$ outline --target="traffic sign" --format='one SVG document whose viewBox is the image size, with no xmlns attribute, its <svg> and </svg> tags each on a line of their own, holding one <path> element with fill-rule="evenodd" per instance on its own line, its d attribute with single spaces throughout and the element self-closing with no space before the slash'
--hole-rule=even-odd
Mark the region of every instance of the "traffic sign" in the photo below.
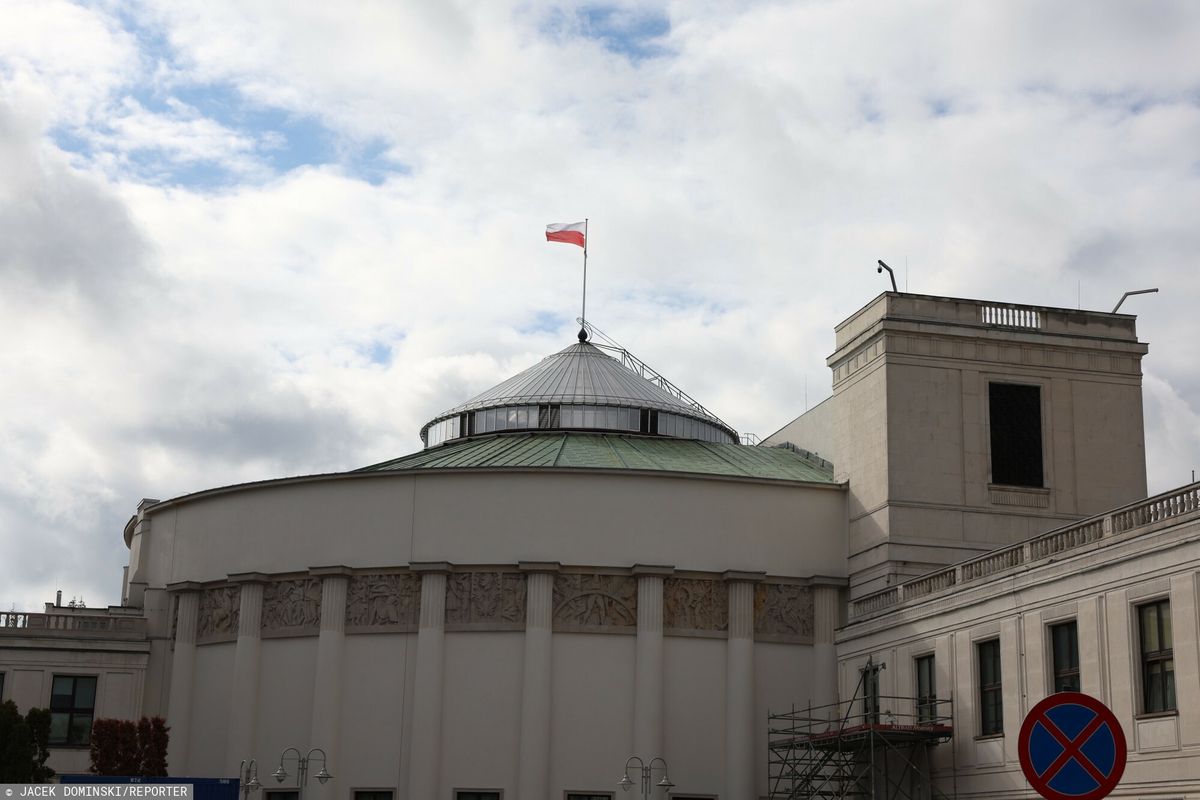
<svg viewBox="0 0 1200 800">
<path fill-rule="evenodd" d="M 1083 693 L 1064 692 L 1051 695 L 1034 706 L 1023 721 L 1018 740 L 1018 751 L 1022 769 L 1030 785 L 1046 800 L 1098 800 L 1106 796 L 1116 787 L 1125 769 L 1127 752 L 1124 734 L 1114 714 L 1099 700 Z"/>
</svg>

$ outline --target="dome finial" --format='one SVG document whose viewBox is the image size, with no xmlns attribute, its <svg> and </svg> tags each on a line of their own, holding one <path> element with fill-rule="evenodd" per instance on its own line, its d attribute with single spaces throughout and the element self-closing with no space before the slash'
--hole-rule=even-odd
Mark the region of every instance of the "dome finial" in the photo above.
<svg viewBox="0 0 1200 800">
<path fill-rule="evenodd" d="M 578 340 L 582 343 L 587 341 L 588 337 L 588 333 L 586 327 L 582 327 L 577 335 Z"/>
</svg>

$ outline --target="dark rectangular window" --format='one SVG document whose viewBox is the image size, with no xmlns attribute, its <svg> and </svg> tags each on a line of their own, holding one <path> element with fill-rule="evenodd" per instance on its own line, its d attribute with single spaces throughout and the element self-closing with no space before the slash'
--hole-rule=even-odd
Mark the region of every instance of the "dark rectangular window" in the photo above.
<svg viewBox="0 0 1200 800">
<path fill-rule="evenodd" d="M 1050 634 L 1052 653 L 1053 692 L 1080 692 L 1080 678 L 1077 635 L 1077 626 L 1075 621 L 1071 621 L 1050 626 Z"/>
<path fill-rule="evenodd" d="M 880 665 L 869 664 L 864 668 L 862 677 L 863 685 L 863 707 L 864 723 L 875 724 L 879 722 L 880 699 L 879 688 L 879 677 Z"/>
<path fill-rule="evenodd" d="M 455 800 L 501 800 L 501 792 L 497 790 L 460 790 L 455 792 Z"/>
<path fill-rule="evenodd" d="M 989 383 L 989 405 L 992 482 L 998 484 L 1039 488 L 1044 486 L 1040 387 L 1002 383 Z"/>
<path fill-rule="evenodd" d="M 265 789 L 263 794 L 267 796 L 264 800 L 299 800 L 299 791 L 295 789 Z"/>
<path fill-rule="evenodd" d="M 97 678 L 93 676 L 84 677 L 76 676 L 57 676 L 53 678 L 50 708 L 51 714 L 51 722 L 49 740 L 50 744 L 85 745 L 89 743 L 91 726 L 94 712 Z"/>
<path fill-rule="evenodd" d="M 1003 720 L 1000 645 L 999 640 L 991 640 L 977 644 L 979 676 L 979 699 L 981 724 L 980 733 L 984 736 L 1003 734 Z"/>
<path fill-rule="evenodd" d="M 931 723 L 937 718 L 937 698 L 936 691 L 935 658 L 932 654 L 915 658 L 915 663 L 917 683 L 917 717 L 919 723 Z"/>
<path fill-rule="evenodd" d="M 606 792 L 565 792 L 565 800 L 612 800 L 614 794 Z"/>
<path fill-rule="evenodd" d="M 372 789 L 370 790 L 354 790 L 353 795 L 353 800 L 393 800 L 395 791 L 391 790 Z"/>
<path fill-rule="evenodd" d="M 1173 711 L 1177 708 L 1175 690 L 1171 619 L 1169 601 L 1162 600 L 1138 607 L 1142 677 L 1143 712 L 1150 713 Z"/>
</svg>

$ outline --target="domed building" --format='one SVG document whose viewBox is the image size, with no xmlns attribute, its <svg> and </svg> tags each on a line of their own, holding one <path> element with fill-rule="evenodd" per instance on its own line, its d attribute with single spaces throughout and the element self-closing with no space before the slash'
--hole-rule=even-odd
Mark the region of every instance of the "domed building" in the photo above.
<svg viewBox="0 0 1200 800">
<path fill-rule="evenodd" d="M 143 605 L 170 638 L 147 669 L 147 690 L 172 725 L 170 772 L 189 775 L 230 775 L 245 758 L 267 764 L 287 746 L 323 749 L 332 781 L 309 789 L 332 798 L 360 788 L 393 791 L 396 797 L 595 797 L 612 793 L 629 756 L 665 759 L 678 793 L 752 797 L 765 790 L 760 765 L 767 707 L 834 700 L 836 664 L 832 638 L 846 581 L 844 547 L 845 486 L 834 481 L 829 463 L 791 449 L 741 446 L 733 429 L 627 353 L 582 340 L 432 420 L 421 429 L 423 451 L 352 472 L 227 487 L 144 505 L 125 533 L 131 550 L 128 603 Z"/>
<path fill-rule="evenodd" d="M 832 356 L 833 395 L 755 446 L 742 445 L 735 430 L 629 353 L 587 337 L 431 420 L 421 429 L 422 451 L 349 472 L 265 481 L 141 503 L 123 533 L 130 554 L 120 605 L 102 612 L 48 606 L 45 614 L 0 614 L 0 698 L 52 709 L 54 767 L 64 773 L 86 771 L 86 735 L 93 718 L 164 714 L 171 727 L 169 766 L 173 776 L 234 776 L 251 760 L 272 800 L 298 800 L 299 791 L 330 800 L 596 800 L 640 783 L 635 757 L 654 768 L 645 787 L 656 797 L 790 800 L 802 797 L 1029 797 L 1017 750 L 1021 720 L 1039 700 L 1059 691 L 1085 691 L 1111 707 L 1128 744 L 1129 762 L 1114 796 L 1199 797 L 1200 709 L 1179 700 L 1200 692 L 1200 483 L 1147 499 L 1141 389 L 1142 344 L 1133 316 L 887 292 L 839 324 Z M 307 783 L 297 784 L 297 754 L 307 754 Z"/>
</svg>

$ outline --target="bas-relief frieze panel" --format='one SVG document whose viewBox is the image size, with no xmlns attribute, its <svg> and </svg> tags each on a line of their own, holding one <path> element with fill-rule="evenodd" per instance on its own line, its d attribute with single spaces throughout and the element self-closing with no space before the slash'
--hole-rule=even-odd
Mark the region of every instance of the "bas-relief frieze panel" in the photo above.
<svg viewBox="0 0 1200 800">
<path fill-rule="evenodd" d="M 722 580 L 667 577 L 663 583 L 664 598 L 663 619 L 665 632 L 678 634 L 697 633 L 703 635 L 722 635 L 728 628 L 728 587 Z"/>
<path fill-rule="evenodd" d="M 555 630 L 606 630 L 620 632 L 635 632 L 637 623 L 637 583 L 634 576 L 567 573 L 555 574 L 553 597 L 553 625 Z"/>
<path fill-rule="evenodd" d="M 352 575 L 348 583 L 345 622 L 347 632 L 398 631 L 416 630 L 419 618 L 421 583 L 419 575 L 412 573 L 366 573 Z"/>
<path fill-rule="evenodd" d="M 808 586 L 780 583 L 760 583 L 755 588 L 755 640 L 806 643 L 811 643 L 813 639 L 813 604 L 812 591 Z"/>
<path fill-rule="evenodd" d="M 445 622 L 447 629 L 500 629 L 523 630 L 525 622 L 526 582 L 523 573 L 498 571 L 480 571 L 476 572 L 456 572 L 448 575 L 446 581 Z"/>
<path fill-rule="evenodd" d="M 319 630 L 321 602 L 321 582 L 314 578 L 298 578 L 271 581 L 264 586 L 261 625 L 264 635 L 314 634 Z"/>
<path fill-rule="evenodd" d="M 236 639 L 240 612 L 240 586 L 219 586 L 205 589 L 200 594 L 197 634 L 197 640 L 219 641 Z"/>
</svg>

